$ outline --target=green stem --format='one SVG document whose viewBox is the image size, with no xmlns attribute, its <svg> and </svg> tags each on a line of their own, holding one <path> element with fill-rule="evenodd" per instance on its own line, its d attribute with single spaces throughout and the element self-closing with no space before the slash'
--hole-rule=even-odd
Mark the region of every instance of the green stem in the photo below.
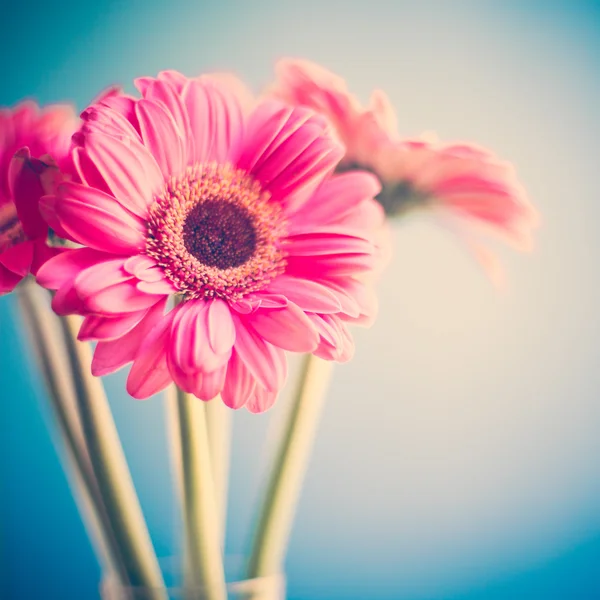
<svg viewBox="0 0 600 600">
<path fill-rule="evenodd" d="M 144 588 L 148 600 L 166 600 L 165 587 L 149 534 L 101 380 L 91 375 L 91 349 L 89 344 L 76 341 L 80 320 L 77 316 L 67 316 L 60 319 L 65 345 L 72 367 L 82 427 L 87 444 L 91 463 L 109 520 L 132 587 Z"/>
<path fill-rule="evenodd" d="M 279 451 L 275 457 L 265 497 L 262 505 L 248 565 L 248 579 L 273 575 L 281 571 L 297 505 L 316 430 L 320 417 L 333 366 L 330 361 L 324 361 L 311 355 L 306 355 L 302 375 L 285 428 Z"/>
<path fill-rule="evenodd" d="M 177 389 L 175 400 L 171 399 L 170 408 L 174 412 L 173 419 L 177 426 L 173 428 L 173 439 L 174 461 L 179 470 L 178 482 L 181 488 L 185 543 L 185 589 L 191 598 L 201 597 L 206 600 L 225 600 L 227 596 L 222 555 L 221 551 L 219 515 L 215 501 L 215 492 L 207 431 L 205 406 L 203 402 L 192 395 Z"/>
<path fill-rule="evenodd" d="M 97 482 L 94 476 L 77 409 L 77 402 L 70 368 L 66 360 L 66 353 L 60 337 L 58 318 L 49 308 L 47 295 L 31 281 L 26 280 L 16 289 L 22 315 L 32 342 L 31 347 L 34 352 L 43 376 L 48 397 L 50 401 L 64 452 L 70 468 L 66 469 L 74 492 L 79 500 L 80 511 L 99 560 L 104 570 L 113 572 L 122 584 L 127 586 L 128 578 L 99 491 Z"/>
<path fill-rule="evenodd" d="M 231 432 L 231 410 L 223 404 L 222 399 L 218 396 L 211 401 L 205 403 L 206 421 L 215 492 L 216 507 L 219 514 L 218 521 L 220 529 L 221 547 L 224 548 L 226 522 L 230 456 Z"/>
</svg>

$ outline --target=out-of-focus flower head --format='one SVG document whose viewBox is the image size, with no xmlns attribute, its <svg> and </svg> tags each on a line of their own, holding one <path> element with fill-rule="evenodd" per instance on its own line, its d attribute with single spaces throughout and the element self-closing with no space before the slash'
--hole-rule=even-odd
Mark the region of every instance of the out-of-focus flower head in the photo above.
<svg viewBox="0 0 600 600">
<path fill-rule="evenodd" d="M 314 111 L 272 99 L 256 103 L 234 76 L 205 76 L 191 80 L 172 70 L 135 82 L 142 96 L 141 100 L 112 90 L 82 114 L 84 124 L 74 138 L 72 158 L 80 181 L 63 182 L 41 201 L 42 210 L 53 230 L 84 247 L 67 251 L 46 263 L 38 273 L 38 282 L 57 291 L 52 304 L 58 314 L 78 313 L 85 316 L 79 338 L 98 341 L 92 368 L 96 375 L 108 374 L 133 361 L 126 386 L 131 396 L 146 398 L 172 383 L 206 401 L 220 394 L 227 406 L 259 412 L 270 408 L 287 375 L 285 351 L 311 352 L 327 360 L 347 361 L 354 351 L 348 323 L 370 323 L 376 311 L 376 298 L 363 276 L 376 266 L 375 233 L 385 218 L 374 197 L 381 189 L 376 177 L 367 172 L 333 173 L 345 150 L 328 132 L 330 124 Z M 174 309 L 167 301 L 177 299 Z"/>
<path fill-rule="evenodd" d="M 35 274 L 41 265 L 58 251 L 47 245 L 48 227 L 41 215 L 38 206 L 40 197 L 53 189 L 60 176 L 60 169 L 68 167 L 70 138 L 79 124 L 72 107 L 65 105 L 54 105 L 41 109 L 33 101 L 25 101 L 11 109 L 0 109 L 0 294 L 8 293 L 30 272 Z"/>
<path fill-rule="evenodd" d="M 390 219 L 415 210 L 429 210 L 443 224 L 459 234 L 495 282 L 499 282 L 502 275 L 497 259 L 487 247 L 484 235 L 498 235 L 519 250 L 531 249 L 532 231 L 538 222 L 538 215 L 530 203 L 510 164 L 499 160 L 492 153 L 471 144 L 443 144 L 431 133 L 416 139 L 402 139 L 398 132 L 396 114 L 385 93 L 379 90 L 374 91 L 366 109 L 348 90 L 344 80 L 320 66 L 305 60 L 283 59 L 276 66 L 276 82 L 267 89 L 267 95 L 280 98 L 293 105 L 307 106 L 319 112 L 327 118 L 346 147 L 346 153 L 337 171 L 351 171 L 358 168 L 373 171 L 382 182 L 382 190 L 377 197 Z"/>
</svg>

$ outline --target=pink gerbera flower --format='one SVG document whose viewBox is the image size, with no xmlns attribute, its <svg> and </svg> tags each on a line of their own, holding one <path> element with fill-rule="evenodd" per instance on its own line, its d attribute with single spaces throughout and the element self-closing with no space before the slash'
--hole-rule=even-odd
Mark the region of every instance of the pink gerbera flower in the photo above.
<svg viewBox="0 0 600 600">
<path fill-rule="evenodd" d="M 538 223 L 537 213 L 528 201 L 523 188 L 517 181 L 512 166 L 499 160 L 489 152 L 469 144 L 441 144 L 432 134 L 416 140 L 401 140 L 398 134 L 396 115 L 386 95 L 378 90 L 372 93 L 369 107 L 365 109 L 349 91 L 341 78 L 310 61 L 285 59 L 276 65 L 277 80 L 269 90 L 269 95 L 283 99 L 291 104 L 309 107 L 321 113 L 332 123 L 339 138 L 346 146 L 346 153 L 338 168 L 341 172 L 358 168 L 370 170 L 380 178 L 383 188 L 377 198 L 388 216 L 394 217 L 415 209 L 433 209 L 443 223 L 459 233 L 495 280 L 500 275 L 498 262 L 486 246 L 480 233 L 497 234 L 520 250 L 528 250 L 532 244 L 532 230 Z"/>
<path fill-rule="evenodd" d="M 36 273 L 42 263 L 57 252 L 47 246 L 48 227 L 40 214 L 38 206 L 39 198 L 52 187 L 52 182 L 57 176 L 59 167 L 64 167 L 67 160 L 70 139 L 77 126 L 77 120 L 72 107 L 59 105 L 49 106 L 41 111 L 34 102 L 26 101 L 13 108 L 0 110 L 0 294 L 9 293 L 30 272 Z"/>
<path fill-rule="evenodd" d="M 50 260 L 37 275 L 42 285 L 57 290 L 52 306 L 59 314 L 78 313 L 85 316 L 79 338 L 98 341 L 92 367 L 95 375 L 105 375 L 133 361 L 126 385 L 131 396 L 144 399 L 172 382 L 205 401 L 220 394 L 227 406 L 259 412 L 271 406 L 286 377 L 286 351 L 313 352 L 326 360 L 347 360 L 354 350 L 347 323 L 371 321 L 375 311 L 374 295 L 359 276 L 372 269 L 376 261 L 373 234 L 385 217 L 373 198 L 381 189 L 376 177 L 362 172 L 331 175 L 345 151 L 328 133 L 327 121 L 306 108 L 290 107 L 276 100 L 263 101 L 250 110 L 246 91 L 236 78 L 206 77 L 189 80 L 177 72 L 163 72 L 156 79 L 144 78 L 136 81 L 142 100 L 113 91 L 83 113 L 84 125 L 74 139 L 73 160 L 82 183 L 62 182 L 55 194 L 42 198 L 43 212 L 53 228 L 83 246 Z M 178 300 L 172 310 L 168 298 Z"/>
</svg>

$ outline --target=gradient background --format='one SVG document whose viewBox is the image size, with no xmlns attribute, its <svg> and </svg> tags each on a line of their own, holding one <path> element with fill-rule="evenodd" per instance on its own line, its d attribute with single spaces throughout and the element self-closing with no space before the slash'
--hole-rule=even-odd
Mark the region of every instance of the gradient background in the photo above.
<svg viewBox="0 0 600 600">
<path fill-rule="evenodd" d="M 600 61 L 600 3 L 582 0 L 410 2 L 307 0 L 293 2 L 270 0 L 206 2 L 145 0 L 47 3 L 35 1 L 3 7 L 0 20 L 0 104 L 10 105 L 27 95 L 44 102 L 71 100 L 81 109 L 105 86 L 174 67 L 189 75 L 218 68 L 235 70 L 257 88 L 268 81 L 274 60 L 284 55 L 305 56 L 341 73 L 364 101 L 373 87 L 386 88 L 398 110 L 401 129 L 407 136 L 434 129 L 446 140 L 473 140 L 512 160 L 544 220 L 533 256 L 505 254 L 511 287 L 505 294 L 495 291 L 456 241 L 425 218 L 396 226 L 395 258 L 381 286 L 381 317 L 370 331 L 357 331 L 357 355 L 351 364 L 337 368 L 298 513 L 287 562 L 289 598 L 398 599 L 600 599 L 600 375 L 598 370 L 600 275 L 596 260 L 599 251 Z M 14 297 L 0 298 L 0 464 L 2 532 L 2 599 L 96 598 L 99 571 L 47 428 L 41 387 L 21 337 Z M 158 554 L 166 557 L 178 551 L 161 397 L 140 404 L 125 397 L 122 372 L 107 381 L 114 411 Z M 285 398 L 267 415 L 236 414 L 227 552 L 243 554 L 273 431 L 287 404 Z"/>
</svg>

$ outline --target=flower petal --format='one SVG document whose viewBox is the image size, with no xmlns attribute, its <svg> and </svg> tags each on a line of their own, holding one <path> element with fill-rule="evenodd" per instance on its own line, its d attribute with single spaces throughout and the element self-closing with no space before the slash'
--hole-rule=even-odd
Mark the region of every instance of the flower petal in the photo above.
<svg viewBox="0 0 600 600">
<path fill-rule="evenodd" d="M 239 317 L 233 316 L 236 327 L 236 340 L 234 348 L 245 365 L 258 382 L 269 391 L 276 391 L 282 388 L 287 376 L 287 364 L 284 351 L 266 341 Z"/>
<path fill-rule="evenodd" d="M 290 236 L 286 238 L 285 247 L 288 256 L 320 256 L 340 254 L 362 254 L 369 255 L 373 253 L 375 249 L 371 242 L 358 234 L 354 235 L 349 232 L 323 231 L 325 232 L 303 233 Z"/>
<path fill-rule="evenodd" d="M 150 295 L 139 291 L 136 286 L 137 281 L 123 269 L 124 258 L 120 258 L 107 260 L 89 267 L 75 277 L 74 284 L 78 294 L 85 306 L 90 312 L 104 314 L 121 314 L 138 311 L 149 308 L 160 300 L 160 296 Z"/>
<path fill-rule="evenodd" d="M 270 343 L 283 349 L 295 352 L 312 352 L 317 346 L 319 342 L 319 335 L 302 309 L 290 301 L 285 308 L 275 309 L 258 310 L 247 319 L 257 333 Z"/>
<path fill-rule="evenodd" d="M 285 275 L 281 275 L 269 284 L 268 291 L 285 296 L 290 301 L 296 304 L 306 312 L 323 313 L 336 313 L 342 311 L 342 306 L 339 299 L 326 286 L 311 280 L 298 278 Z"/>
<path fill-rule="evenodd" d="M 236 96 L 225 86 L 216 81 L 208 79 L 188 81 L 183 90 L 183 95 L 186 106 L 195 145 L 195 154 L 194 158 L 196 162 L 208 162 L 215 161 L 220 164 L 236 161 L 240 148 L 240 142 L 243 136 L 244 124 L 241 106 Z"/>
<path fill-rule="evenodd" d="M 159 103 L 169 112 L 184 140 L 185 160 L 186 165 L 190 164 L 194 154 L 195 145 L 188 115 L 181 93 L 181 89 L 178 89 L 177 85 L 163 78 L 159 74 L 159 79 L 145 78 L 140 78 L 136 81 L 136 85 L 145 99 Z M 185 77 L 182 82 L 186 82 Z"/>
<path fill-rule="evenodd" d="M 285 200 L 290 204 L 292 199 L 287 197 L 294 195 L 294 209 L 301 205 L 318 186 L 343 156 L 343 148 L 332 138 L 325 134 L 326 125 L 323 119 L 303 107 L 291 108 L 275 101 L 262 102 L 250 117 L 246 145 L 237 166 L 249 172 L 277 199 Z"/>
<path fill-rule="evenodd" d="M 82 341 L 109 340 L 121 337 L 133 329 L 144 317 L 149 312 L 145 310 L 120 316 L 113 316 L 109 317 L 97 315 L 87 315 L 84 319 L 77 338 Z"/>
<path fill-rule="evenodd" d="M 186 164 L 186 156 L 182 134 L 171 116 L 160 104 L 147 100 L 140 100 L 136 106 L 136 111 L 144 144 L 149 149 L 160 168 L 165 178 L 179 175 L 184 171 Z"/>
<path fill-rule="evenodd" d="M 235 342 L 235 328 L 229 307 L 223 300 L 215 299 L 209 305 L 207 318 L 208 334 L 208 339 L 211 347 L 216 354 L 224 354 L 230 351 Z"/>
<path fill-rule="evenodd" d="M 345 275 L 356 275 L 362 272 L 373 270 L 376 264 L 376 258 L 373 254 L 357 253 L 350 253 L 346 254 L 338 254 L 306 257 L 302 256 L 291 256 L 287 258 L 287 273 L 302 278 L 315 279 L 322 277 Z"/>
<path fill-rule="evenodd" d="M 8 169 L 8 182 L 12 197 L 14 201 L 18 216 L 24 231 L 30 239 L 47 236 L 48 227 L 40 212 L 38 206 L 40 197 L 44 194 L 41 179 L 43 171 L 49 169 L 58 169 L 53 165 L 48 165 L 40 160 L 31 158 L 29 148 L 22 148 L 13 156 Z"/>
<path fill-rule="evenodd" d="M 333 176 L 326 181 L 306 203 L 297 214 L 291 225 L 290 234 L 294 233 L 297 226 L 301 225 L 305 220 L 309 224 L 319 223 L 326 224 L 338 222 L 348 214 L 354 212 L 356 208 L 363 200 L 374 198 L 381 190 L 381 185 L 378 179 L 370 173 L 359 171 L 353 171 Z"/>
<path fill-rule="evenodd" d="M 25 277 L 30 271 L 34 253 L 34 243 L 25 241 L 9 248 L 0 254 L 0 263 L 6 268 L 21 277 Z"/>
<path fill-rule="evenodd" d="M 256 386 L 253 393 L 248 400 L 245 406 L 248 411 L 256 414 L 264 412 L 271 408 L 277 397 L 278 393 L 274 392 L 268 391 L 258 386 Z"/>
<path fill-rule="evenodd" d="M 7 269 L 2 265 L 0 263 L 0 294 L 5 294 L 13 291 L 13 290 L 20 281 L 23 277 Z"/>
<path fill-rule="evenodd" d="M 221 353 L 214 352 L 209 341 L 209 310 L 211 302 L 201 299 L 184 302 L 175 309 L 176 313 L 173 323 L 171 343 L 171 356 L 174 363 L 186 373 L 199 372 L 211 372 L 219 368 L 228 361 L 231 351 L 231 346 Z"/>
<path fill-rule="evenodd" d="M 140 219 L 124 208 L 112 197 L 99 190 L 76 183 L 64 182 L 58 186 L 57 196 L 45 196 L 41 202 L 47 211 L 54 213 L 71 238 L 84 245 L 98 250 L 118 254 L 125 254 L 144 250 L 146 242 L 146 227 Z"/>
<path fill-rule="evenodd" d="M 111 136 L 98 133 L 92 132 L 85 135 L 84 146 L 88 156 L 118 201 L 135 214 L 143 218 L 148 216 L 148 208 L 154 199 L 154 194 L 163 186 L 163 178 L 157 163 L 143 145 L 126 138 L 118 139 Z"/>
<path fill-rule="evenodd" d="M 221 394 L 223 402 L 229 407 L 233 409 L 239 409 L 245 404 L 252 394 L 256 384 L 255 379 L 240 358 L 234 349 L 228 364 L 226 378 Z"/>
<path fill-rule="evenodd" d="M 143 341 L 136 355 L 127 379 L 127 391 L 133 398 L 144 399 L 161 391 L 172 382 L 172 377 L 168 368 L 166 353 L 169 343 L 173 310 L 167 315 L 162 318 L 149 333 Z"/>
<path fill-rule="evenodd" d="M 96 250 L 85 248 L 79 248 L 77 249 L 70 249 L 49 260 L 39 269 L 36 279 L 39 284 L 48 289 L 56 290 L 70 280 L 72 280 L 82 271 L 90 267 L 100 261 L 110 258 L 108 255 Z"/>
<path fill-rule="evenodd" d="M 202 374 L 200 384 L 193 392 L 195 396 L 205 401 L 211 401 L 217 397 L 222 391 L 225 381 L 227 370 L 227 365 L 225 365 L 214 371 Z"/>
</svg>

